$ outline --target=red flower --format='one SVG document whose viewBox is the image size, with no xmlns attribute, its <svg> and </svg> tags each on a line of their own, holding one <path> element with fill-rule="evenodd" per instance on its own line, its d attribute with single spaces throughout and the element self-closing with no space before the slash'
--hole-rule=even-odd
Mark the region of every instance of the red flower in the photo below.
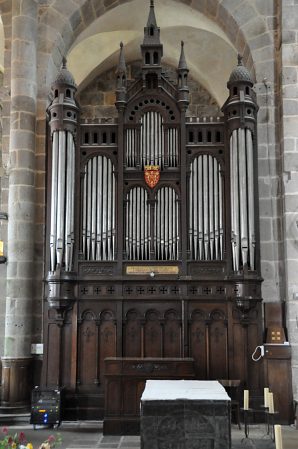
<svg viewBox="0 0 298 449">
<path fill-rule="evenodd" d="M 13 439 L 10 435 L 8 439 L 8 444 L 11 445 L 12 445 L 13 441 Z"/>
<path fill-rule="evenodd" d="M 26 440 L 25 435 L 25 433 L 21 431 L 19 434 L 19 439 L 20 443 L 22 443 Z"/>
<path fill-rule="evenodd" d="M 2 428 L 2 433 L 6 435 L 8 433 L 8 429 L 6 426 Z"/>
<path fill-rule="evenodd" d="M 54 435 L 50 435 L 48 438 L 48 442 L 51 443 L 53 443 L 55 440 L 55 436 Z"/>
</svg>

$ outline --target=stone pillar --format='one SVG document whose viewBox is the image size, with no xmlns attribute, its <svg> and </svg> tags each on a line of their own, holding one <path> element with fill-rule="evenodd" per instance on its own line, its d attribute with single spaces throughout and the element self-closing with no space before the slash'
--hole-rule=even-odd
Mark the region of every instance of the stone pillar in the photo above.
<svg viewBox="0 0 298 449">
<path fill-rule="evenodd" d="M 9 161 L 8 232 L 7 259 L 7 290 L 5 324 L 4 358 L 2 356 L 2 405 L 11 407 L 20 406 L 29 405 L 31 385 L 30 378 L 33 287 L 34 229 L 35 187 L 35 137 L 36 115 L 36 76 L 37 4 L 36 0 L 12 0 L 11 77 L 11 99 Z"/>
<path fill-rule="evenodd" d="M 297 65 L 298 55 L 298 38 L 297 34 L 298 20 L 298 4 L 292 0 L 285 0 L 280 3 L 281 7 L 281 24 L 282 28 L 281 43 L 281 63 L 282 67 L 281 78 L 281 123 L 283 134 L 282 138 L 283 160 L 283 202 L 284 224 L 284 248 L 285 256 L 287 325 L 289 338 L 292 348 L 292 373 L 294 398 L 298 401 L 298 279 L 297 275 L 298 271 L 298 99 L 298 69 Z"/>
</svg>

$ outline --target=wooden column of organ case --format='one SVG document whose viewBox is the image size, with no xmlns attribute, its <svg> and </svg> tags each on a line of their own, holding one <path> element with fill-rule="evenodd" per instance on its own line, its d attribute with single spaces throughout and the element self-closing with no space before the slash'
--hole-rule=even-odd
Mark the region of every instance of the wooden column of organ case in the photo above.
<svg viewBox="0 0 298 449">
<path fill-rule="evenodd" d="M 47 387 L 63 387 L 65 392 L 64 417 L 69 419 L 102 418 L 104 409 L 104 361 L 106 357 L 129 358 L 193 358 L 196 379 L 240 379 L 253 395 L 261 393 L 263 386 L 260 365 L 251 360 L 252 351 L 262 340 L 261 291 L 257 167 L 256 104 L 252 78 L 240 59 L 228 82 L 229 95 L 219 118 L 191 117 L 187 115 L 188 99 L 188 72 L 182 42 L 176 82 L 171 82 L 163 71 L 161 63 L 163 49 L 152 3 L 141 49 L 143 63 L 140 77 L 128 86 L 122 43 L 115 82 L 118 119 L 81 121 L 75 97 L 76 85 L 64 62 L 52 89 L 52 99 L 48 111 L 49 118 L 47 256 L 47 292 L 45 306 L 43 385 Z"/>
</svg>

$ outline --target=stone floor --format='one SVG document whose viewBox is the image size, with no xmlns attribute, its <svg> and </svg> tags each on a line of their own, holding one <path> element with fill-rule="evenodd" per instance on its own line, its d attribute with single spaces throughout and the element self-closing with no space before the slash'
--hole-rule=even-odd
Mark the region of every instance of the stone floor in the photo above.
<svg viewBox="0 0 298 449">
<path fill-rule="evenodd" d="M 140 449 L 140 436 L 102 436 L 102 422 L 93 421 L 81 422 L 63 422 L 58 430 L 54 430 L 46 428 L 38 428 L 34 431 L 32 426 L 26 423 L 8 426 L 10 433 L 22 430 L 25 434 L 28 441 L 32 442 L 34 449 L 37 449 L 41 442 L 45 440 L 49 435 L 53 434 L 60 433 L 62 440 L 61 449 Z M 244 429 L 239 430 L 237 426 L 232 425 L 232 449 L 243 449 L 247 448 L 266 449 L 274 449 L 275 445 L 271 438 L 267 435 L 265 425 L 259 424 L 250 426 L 249 438 L 244 438 Z M 298 430 L 293 426 L 282 426 L 283 444 L 283 449 L 298 449 Z"/>
</svg>

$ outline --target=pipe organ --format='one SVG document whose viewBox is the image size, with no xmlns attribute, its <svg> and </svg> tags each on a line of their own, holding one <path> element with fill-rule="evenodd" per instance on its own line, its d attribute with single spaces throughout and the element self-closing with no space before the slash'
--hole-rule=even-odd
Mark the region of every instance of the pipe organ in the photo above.
<svg viewBox="0 0 298 449">
<path fill-rule="evenodd" d="M 220 117 L 192 117 L 188 115 L 189 94 L 187 66 L 182 42 L 176 81 L 170 81 L 161 67 L 162 49 L 152 1 L 141 47 L 142 63 L 140 75 L 128 85 L 123 45 L 121 45 L 115 83 L 117 119 L 105 118 L 86 119 L 79 117 L 80 107 L 76 100 L 76 85 L 64 62 L 53 86 L 49 114 L 48 194 L 46 266 L 45 345 L 43 384 L 48 387 L 59 385 L 65 387 L 65 419 L 103 418 L 104 401 L 104 358 L 109 357 L 164 357 L 193 358 L 197 379 L 231 378 L 239 379 L 257 396 L 263 388 L 259 366 L 253 363 L 250 356 L 253 348 L 262 342 L 261 287 L 257 174 L 257 109 L 251 76 L 240 59 L 227 84 L 229 92 Z"/>
</svg>

